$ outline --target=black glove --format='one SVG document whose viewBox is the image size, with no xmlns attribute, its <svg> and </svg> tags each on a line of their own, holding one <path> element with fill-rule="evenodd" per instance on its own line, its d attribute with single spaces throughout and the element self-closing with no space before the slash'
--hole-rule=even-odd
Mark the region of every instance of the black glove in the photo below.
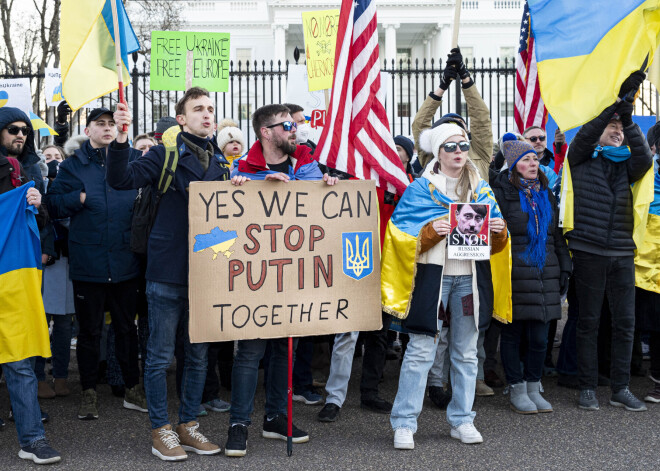
<svg viewBox="0 0 660 471">
<path fill-rule="evenodd" d="M 564 296 L 567 293 L 569 285 L 570 273 L 563 270 L 560 274 L 560 296 Z"/>
<path fill-rule="evenodd" d="M 639 70 L 634 72 L 627 78 L 625 80 L 621 86 L 618 97 L 623 99 L 628 93 L 633 92 L 630 94 L 634 95 L 637 91 L 643 82 L 646 77 L 646 74 Z"/>
<path fill-rule="evenodd" d="M 620 118 L 622 124 L 624 128 L 629 126 L 629 125 L 633 124 L 632 116 L 633 110 L 633 104 L 626 100 L 622 100 L 617 106 L 616 111 Z"/>
<path fill-rule="evenodd" d="M 67 102 L 68 101 L 64 100 L 57 106 L 57 121 L 61 123 L 63 123 L 67 122 L 67 119 L 68 115 L 71 111 L 70 107 Z"/>
<path fill-rule="evenodd" d="M 456 69 L 451 65 L 447 64 L 442 74 L 441 79 L 439 87 L 443 90 L 447 90 L 450 85 L 452 81 L 458 78 L 458 73 Z"/>
<path fill-rule="evenodd" d="M 461 80 L 468 78 L 470 75 L 465 63 L 464 59 L 458 47 L 451 50 L 447 60 L 447 67 L 451 66 L 450 65 L 456 69 Z"/>
</svg>

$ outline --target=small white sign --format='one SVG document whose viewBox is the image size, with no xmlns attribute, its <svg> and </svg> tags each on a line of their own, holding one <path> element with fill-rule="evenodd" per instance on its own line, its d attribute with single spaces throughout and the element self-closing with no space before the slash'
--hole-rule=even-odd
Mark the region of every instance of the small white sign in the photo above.
<svg viewBox="0 0 660 471">
<path fill-rule="evenodd" d="M 486 204 L 459 204 L 453 203 L 449 206 L 451 231 L 448 237 L 448 259 L 475 260 L 488 260 L 490 257 L 490 246 L 489 227 L 490 205 Z"/>
<path fill-rule="evenodd" d="M 17 79 L 0 79 L 0 108 L 7 107 L 14 107 L 19 109 L 29 115 L 32 110 L 32 103 L 30 83 L 29 78 L 19 78 Z"/>
</svg>

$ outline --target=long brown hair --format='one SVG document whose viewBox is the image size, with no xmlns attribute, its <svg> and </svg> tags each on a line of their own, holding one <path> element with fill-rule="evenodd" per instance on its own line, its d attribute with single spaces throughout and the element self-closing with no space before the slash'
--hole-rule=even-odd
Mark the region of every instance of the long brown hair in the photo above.
<svg viewBox="0 0 660 471">
<path fill-rule="evenodd" d="M 456 192 L 458 197 L 458 202 L 468 202 L 472 199 L 470 198 L 471 192 L 470 173 L 469 162 L 469 158 L 468 156 L 459 176 L 456 188 Z M 436 164 L 434 167 L 434 171 L 441 170 L 441 163 L 438 155 L 438 158 Z"/>
<path fill-rule="evenodd" d="M 511 171 L 509 180 L 516 189 L 522 190 L 522 186 L 520 181 L 521 177 L 519 172 L 515 166 Z M 539 165 L 538 172 L 538 178 L 541 185 L 541 189 L 547 189 L 548 187 L 549 181 L 547 177 Z"/>
</svg>

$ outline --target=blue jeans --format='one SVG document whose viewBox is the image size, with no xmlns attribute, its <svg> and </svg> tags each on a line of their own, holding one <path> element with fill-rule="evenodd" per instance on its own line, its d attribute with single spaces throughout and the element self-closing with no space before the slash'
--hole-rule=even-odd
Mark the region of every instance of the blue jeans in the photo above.
<svg viewBox="0 0 660 471">
<path fill-rule="evenodd" d="M 271 350 L 266 381 L 266 398 L 265 411 L 267 416 L 272 417 L 278 414 L 287 414 L 288 353 L 288 338 L 279 339 L 259 339 L 238 341 L 238 348 L 233 362 L 230 419 L 230 424 L 240 423 L 246 425 L 251 425 L 251 417 L 254 407 L 254 398 L 257 386 L 259 362 L 263 357 L 268 343 L 270 343 Z M 294 339 L 294 352 L 297 344 L 297 339 Z"/>
<path fill-rule="evenodd" d="M 45 431 L 41 419 L 41 413 L 37 395 L 37 379 L 33 370 L 31 359 L 26 359 L 2 364 L 2 370 L 5 376 L 16 426 L 20 446 L 25 447 L 38 440 L 45 438 Z"/>
<path fill-rule="evenodd" d="M 472 423 L 476 414 L 472 410 L 475 394 L 477 370 L 477 341 L 479 333 L 475 323 L 473 304 L 470 298 L 472 294 L 472 275 L 462 276 L 443 276 L 441 297 L 443 305 L 449 307 L 450 322 L 449 335 L 449 345 L 452 392 L 452 398 L 447 409 L 447 420 L 452 427 L 457 427 L 465 423 Z M 417 418 L 421 412 L 425 394 L 428 373 L 434 361 L 437 345 L 436 338 L 426 335 L 410 334 L 410 339 L 404 356 L 399 379 L 399 385 L 390 418 L 393 429 L 405 427 L 416 433 L 417 427 Z M 438 319 L 438 330 L 442 329 L 442 321 Z"/>
<path fill-rule="evenodd" d="M 185 355 L 179 413 L 179 423 L 185 423 L 196 420 L 201 402 L 207 369 L 207 343 L 190 343 L 188 328 L 189 305 L 188 300 L 188 287 L 174 284 L 147 281 L 148 318 L 150 334 L 147 343 L 147 354 L 144 378 L 145 391 L 151 423 L 153 429 L 169 424 L 167 409 L 167 390 L 166 371 L 173 359 L 176 340 L 177 327 L 181 318 L 184 327 Z"/>
<path fill-rule="evenodd" d="M 348 385 L 351 374 L 353 359 L 357 341 L 359 336 L 359 332 L 336 333 L 334 340 L 329 375 L 326 385 L 326 390 L 327 394 L 326 403 L 330 403 L 342 407 L 347 394 Z"/>
<path fill-rule="evenodd" d="M 70 346 L 72 334 L 73 318 L 72 314 L 60 315 L 45 314 L 49 323 L 51 318 L 54 322 L 51 339 L 52 362 L 53 368 L 53 377 L 57 379 L 64 379 L 68 378 L 68 370 L 70 359 Z M 45 359 L 41 357 L 36 357 L 35 371 L 38 381 L 46 381 L 45 368 Z"/>
</svg>

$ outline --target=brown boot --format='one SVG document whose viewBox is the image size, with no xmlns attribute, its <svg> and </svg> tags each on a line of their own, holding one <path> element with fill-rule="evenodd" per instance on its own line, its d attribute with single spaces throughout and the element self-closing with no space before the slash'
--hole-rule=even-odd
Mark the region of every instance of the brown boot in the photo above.
<svg viewBox="0 0 660 471">
<path fill-rule="evenodd" d="M 220 453 L 221 447 L 211 442 L 198 431 L 199 423 L 195 421 L 184 424 L 177 425 L 176 431 L 179 437 L 182 448 L 187 451 L 191 451 L 201 455 L 211 455 Z"/>
<path fill-rule="evenodd" d="M 67 396 L 71 393 L 68 387 L 67 380 L 64 378 L 55 378 L 54 381 L 54 385 L 55 395 L 58 396 Z"/>
<path fill-rule="evenodd" d="M 178 436 L 172 429 L 171 424 L 166 425 L 156 429 L 152 429 L 152 454 L 165 461 L 179 461 L 187 459 L 187 454 L 180 445 Z"/>
<path fill-rule="evenodd" d="M 38 398 L 45 399 L 49 399 L 54 398 L 56 393 L 55 392 L 47 381 L 39 381 L 38 384 Z"/>
</svg>

